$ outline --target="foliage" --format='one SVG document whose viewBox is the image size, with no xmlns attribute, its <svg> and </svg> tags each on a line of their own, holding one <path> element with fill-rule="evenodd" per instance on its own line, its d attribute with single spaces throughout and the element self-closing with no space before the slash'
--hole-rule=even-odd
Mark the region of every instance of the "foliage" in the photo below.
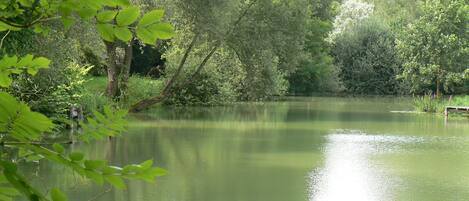
<svg viewBox="0 0 469 201">
<path fill-rule="evenodd" d="M 128 3 L 120 3 L 116 1 L 113 6 L 119 6 L 123 8 L 116 10 L 104 10 L 99 12 L 96 16 L 97 22 L 97 29 L 103 39 L 109 42 L 113 42 L 117 39 L 126 42 L 130 42 L 133 37 L 132 31 L 135 30 L 135 34 L 143 43 L 151 45 L 155 44 L 158 39 L 170 39 L 173 35 L 173 29 L 171 25 L 167 23 L 161 22 L 161 20 L 164 15 L 164 10 L 153 10 L 143 15 L 138 22 L 136 26 L 132 26 L 138 19 L 141 14 L 140 8 L 136 6 L 132 6 Z M 99 5 L 99 7 L 104 5 L 109 6 L 107 3 L 102 1 L 103 5 Z"/>
<path fill-rule="evenodd" d="M 356 94 L 397 94 L 399 89 L 399 84 L 396 78 L 400 71 L 401 66 L 394 43 L 395 39 L 393 34 L 387 26 L 376 20 L 370 19 L 354 27 L 347 32 L 342 34 L 336 38 L 333 50 L 333 54 L 336 60 L 335 61 L 339 69 L 339 76 L 346 90 Z"/>
<path fill-rule="evenodd" d="M 442 98 L 438 98 L 434 95 L 430 94 L 422 96 L 421 96 L 414 99 L 414 106 L 416 110 L 421 112 L 436 113 L 443 113 L 445 109 L 445 106 L 469 106 L 469 96 L 465 95 L 466 96 L 459 96 L 451 97 L 451 96 L 447 99 Z"/>
<path fill-rule="evenodd" d="M 68 116 L 71 106 L 77 106 L 82 95 L 83 91 L 83 85 L 86 80 L 86 75 L 91 67 L 87 66 L 81 66 L 75 63 L 70 63 L 67 67 L 61 68 L 47 69 L 44 71 L 39 72 L 39 76 L 32 76 L 25 74 L 20 75 L 7 90 L 13 95 L 22 101 L 27 102 L 30 107 L 35 111 L 40 112 L 53 119 L 56 121 L 62 122 L 69 117 Z"/>
<path fill-rule="evenodd" d="M 83 108 L 84 114 L 91 114 L 95 111 L 102 111 L 106 105 L 112 105 L 115 107 L 126 109 L 133 103 L 140 100 L 153 96 L 157 95 L 161 91 L 164 84 L 162 80 L 157 80 L 147 77 L 143 77 L 134 75 L 129 78 L 129 88 L 132 89 L 128 91 L 128 98 L 117 102 L 114 101 L 105 96 L 103 89 L 106 87 L 106 77 L 93 77 L 87 78 L 83 86 L 83 90 L 82 95 L 80 98 L 79 103 Z"/>
<path fill-rule="evenodd" d="M 363 0 L 370 4 L 374 5 L 373 17 L 377 17 L 388 24 L 391 28 L 396 34 L 400 34 L 400 32 L 404 31 L 404 27 L 408 24 L 414 21 L 421 15 L 422 11 L 422 5 L 425 0 L 416 0 L 412 1 L 404 0 L 391 0 L 393 1 L 385 0 Z"/>
<path fill-rule="evenodd" d="M 364 20 L 370 17 L 374 10 L 374 5 L 356 0 L 345 0 L 341 5 L 339 10 L 340 10 L 338 14 L 335 18 L 333 24 L 333 29 L 330 34 L 328 39 L 330 42 L 334 42 L 338 36 L 349 31 L 353 27 L 359 25 Z"/>
<path fill-rule="evenodd" d="M 448 105 L 455 106 L 469 106 L 469 95 L 464 95 L 466 96 L 457 96 L 450 100 L 448 104 Z"/>
<path fill-rule="evenodd" d="M 98 184 L 108 183 L 118 188 L 125 188 L 124 179 L 136 179 L 148 181 L 153 181 L 155 177 L 165 174 L 164 170 L 154 167 L 151 159 L 140 164 L 128 165 L 122 168 L 108 165 L 106 161 L 85 159 L 84 154 L 77 152 L 65 153 L 65 148 L 59 144 L 54 144 L 52 148 L 41 145 L 41 141 L 45 134 L 55 127 L 51 119 L 40 113 L 32 111 L 28 105 L 16 100 L 10 93 L 0 92 L 0 142 L 2 153 L 0 157 L 1 185 L 8 184 L 0 194 L 2 200 L 10 200 L 20 192 L 30 200 L 46 200 L 61 201 L 66 199 L 65 195 L 57 188 L 51 189 L 50 195 L 46 195 L 32 187 L 26 179 L 19 173 L 15 160 L 7 154 L 17 150 L 20 157 L 33 156 L 38 160 L 42 159 L 60 164 L 73 170 L 80 175 L 92 180 Z M 47 33 L 49 29 L 41 24 L 54 19 L 59 16 L 65 26 L 69 27 L 75 20 L 74 16 L 78 14 L 81 18 L 88 19 L 95 16 L 98 10 L 102 10 L 106 6 L 125 6 L 130 3 L 126 1 L 108 1 L 84 0 L 77 1 L 43 0 L 39 1 L 22 0 L 18 1 L 0 1 L 0 31 L 7 31 L 4 37 L 11 31 L 17 31 L 33 27 L 35 33 Z M 104 107 L 104 113 L 94 112 L 95 118 L 88 118 L 87 122 L 81 122 L 84 132 L 82 136 L 83 140 L 100 139 L 106 136 L 115 136 L 125 130 L 124 111 L 113 112 L 109 107 Z M 35 58 L 31 55 L 27 55 L 19 59 L 15 56 L 4 56 L 0 61 L 0 87 L 9 87 L 12 82 L 12 74 L 20 74 L 24 71 L 31 75 L 35 75 L 39 69 L 49 67 L 50 61 L 43 57 Z M 138 9 L 134 7 L 128 7 L 122 9 L 116 16 L 117 26 L 115 31 L 111 24 L 113 36 L 122 39 L 127 39 L 125 27 L 137 19 L 139 13 L 135 14 Z M 160 28 L 162 24 L 154 21 L 154 17 L 144 17 L 139 23 L 139 29 L 146 29 L 142 32 L 167 31 L 158 35 L 166 37 L 170 34 L 167 27 Z M 62 92 L 72 91 L 83 83 L 81 82 L 75 83 L 74 77 L 69 75 L 70 83 L 67 87 L 62 87 Z M 153 34 L 138 37 L 143 40 L 149 41 Z M 110 30 L 106 30 L 105 34 L 101 33 L 105 37 L 109 37 Z M 82 73 L 76 73 L 72 70 L 71 74 L 83 77 Z M 153 25 L 160 27 L 153 29 Z"/>
<path fill-rule="evenodd" d="M 414 106 L 416 110 L 420 112 L 437 113 L 442 113 L 444 110 L 445 105 L 445 101 L 444 100 L 440 98 L 436 98 L 434 95 L 430 94 L 428 94 L 414 99 Z"/>
<path fill-rule="evenodd" d="M 19 59 L 17 56 L 4 56 L 0 61 L 0 87 L 6 87 L 12 84 L 11 74 L 18 74 L 22 73 L 25 68 L 29 74 L 33 75 L 37 74 L 39 69 L 48 67 L 50 62 L 49 60 L 43 57 L 36 57 L 35 59 L 33 55 L 27 55 Z"/>
<path fill-rule="evenodd" d="M 61 164 L 72 169 L 79 174 L 94 181 L 98 184 L 102 184 L 107 182 L 118 188 L 123 188 L 126 186 L 122 179 L 139 179 L 148 181 L 152 181 L 154 177 L 163 175 L 165 172 L 161 169 L 152 167 L 152 161 L 150 160 L 138 165 L 128 165 L 121 169 L 116 167 L 107 165 L 106 161 L 94 160 L 85 160 L 83 154 L 78 152 L 73 152 L 67 155 L 64 152 L 65 149 L 59 144 L 54 144 L 53 149 L 48 148 L 37 144 L 31 144 L 32 142 L 40 140 L 45 132 L 50 132 L 54 125 L 50 119 L 40 113 L 31 111 L 27 105 L 18 101 L 8 93 L 2 92 L 0 94 L 0 122 L 1 144 L 15 142 L 12 146 L 2 148 L 26 150 L 41 158 Z M 87 123 L 81 122 L 84 134 L 79 137 L 83 140 L 87 141 L 91 139 L 101 139 L 107 136 L 115 136 L 125 130 L 125 121 L 124 119 L 126 112 L 122 111 L 114 112 L 108 107 L 104 107 L 104 115 L 98 112 L 94 112 L 95 118 L 88 118 Z M 48 200 L 46 196 L 31 187 L 25 179 L 19 175 L 16 166 L 13 162 L 9 162 L 7 156 L 2 155 L 0 161 L 0 169 L 3 171 L 3 175 L 13 187 L 17 189 L 31 200 Z M 54 200 L 61 194 L 57 189 L 55 193 L 50 196 Z"/>
<path fill-rule="evenodd" d="M 154 47 L 152 46 L 142 46 L 138 45 L 133 45 L 133 56 L 130 71 L 131 74 L 137 74 L 143 76 L 149 76 L 155 78 L 159 78 L 165 74 L 165 62 L 166 62 L 164 58 L 162 58 L 162 54 L 166 51 L 166 44 L 158 45 Z"/>
<path fill-rule="evenodd" d="M 183 73 L 177 84 L 169 93 L 168 99 L 164 101 L 164 104 L 171 105 L 218 105 L 235 101 L 238 96 L 236 89 L 237 85 L 241 82 L 244 77 L 244 73 L 240 63 L 233 57 L 233 53 L 223 48 L 221 48 L 214 54 L 210 63 L 207 63 L 203 71 L 195 77 L 188 77 L 193 75 L 193 68 L 187 68 Z M 175 64 L 181 57 L 180 51 L 182 50 L 179 45 L 175 45 L 168 51 L 164 55 L 168 61 L 166 69 L 166 73 L 170 75 L 175 73 L 177 67 Z M 210 48 L 207 44 L 201 45 L 193 49 L 194 55 L 202 54 Z M 201 59 L 197 56 L 193 56 L 188 59 L 187 63 L 188 67 L 197 66 Z M 175 37 L 172 42 L 179 42 L 180 37 Z"/>
<path fill-rule="evenodd" d="M 202 95 L 199 91 L 193 91 L 197 87 L 191 86 L 192 90 L 185 90 L 192 97 L 188 99 L 198 102 L 202 100 L 210 100 L 207 104 L 214 104 L 220 100 L 231 102 L 233 97 L 237 100 L 262 100 L 267 99 L 274 95 L 285 95 L 288 85 L 286 78 L 287 74 L 293 71 L 299 63 L 302 56 L 303 42 L 305 32 L 302 27 L 307 17 L 307 1 L 280 2 L 267 0 L 247 1 L 191 1 L 187 0 L 169 1 L 162 0 L 160 4 L 167 8 L 170 17 L 176 26 L 177 33 L 169 45 L 170 49 L 163 55 L 166 60 L 166 71 L 168 79 L 177 72 L 178 65 L 190 39 L 197 35 L 197 41 L 187 60 L 187 69 L 183 70 L 184 75 L 177 79 L 178 86 L 193 82 L 204 83 L 205 90 L 218 93 L 212 95 L 204 93 L 204 97 L 194 97 Z M 191 80 L 191 76 L 196 74 L 196 68 L 213 49 L 216 51 L 199 74 L 198 80 Z M 199 79 L 202 78 L 211 80 L 203 81 Z M 239 20 L 239 16 L 245 16 Z M 181 103 L 189 101 L 177 101 Z M 180 96 L 179 100 L 184 97 Z"/>
<path fill-rule="evenodd" d="M 104 58 L 102 58 L 102 56 L 96 54 L 94 50 L 93 52 L 93 49 L 89 47 L 82 47 L 83 57 L 81 58 L 81 62 L 89 65 L 93 66 L 89 73 L 94 76 L 101 76 L 106 74 L 106 66 Z"/>
<path fill-rule="evenodd" d="M 171 91 L 171 95 L 164 101 L 164 104 L 171 105 L 179 106 L 192 105 L 219 105 L 228 103 L 234 101 L 233 91 L 223 89 L 223 82 L 222 77 L 214 73 L 203 72 L 203 73 L 189 83 L 183 88 L 175 88 L 174 91 Z"/>
<path fill-rule="evenodd" d="M 306 24 L 307 32 L 304 45 L 305 57 L 295 71 L 288 76 L 289 86 L 289 93 L 296 95 L 310 95 L 316 92 L 335 92 L 340 90 L 340 86 L 337 77 L 337 71 L 333 63 L 333 59 L 330 55 L 330 45 L 326 40 L 327 37 L 332 28 L 332 13 L 334 8 L 332 3 L 329 1 L 319 1 L 310 5 L 312 10 L 311 15 Z"/>
<path fill-rule="evenodd" d="M 406 29 L 399 38 L 397 44 L 400 55 L 404 63 L 403 65 L 404 69 L 401 76 L 405 80 L 410 83 L 412 92 L 417 93 L 432 91 L 450 93 L 457 92 L 460 87 L 464 85 L 464 79 L 467 79 L 469 72 L 467 64 L 469 52 L 469 36 L 467 26 L 469 18 L 469 7 L 464 0 L 452 0 L 446 1 L 433 0 L 425 2 L 423 10 L 423 15 L 413 23 L 408 25 Z M 462 90 L 467 92 L 467 88 Z"/>
</svg>

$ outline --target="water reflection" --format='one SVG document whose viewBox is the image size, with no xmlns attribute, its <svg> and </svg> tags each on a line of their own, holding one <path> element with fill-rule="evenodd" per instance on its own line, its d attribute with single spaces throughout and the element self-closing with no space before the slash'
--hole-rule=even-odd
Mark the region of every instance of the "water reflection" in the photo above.
<svg viewBox="0 0 469 201">
<path fill-rule="evenodd" d="M 345 200 L 370 201 L 375 201 L 396 200 L 393 196 L 392 189 L 398 185 L 398 180 L 385 173 L 382 167 L 374 161 L 372 159 L 374 155 L 392 152 L 399 146 L 408 143 L 416 144 L 423 141 L 423 138 L 411 137 L 407 137 L 375 135 L 368 135 L 355 131 L 348 131 L 349 134 L 333 134 L 326 136 L 326 144 L 324 149 L 325 161 L 324 166 L 312 172 L 310 176 L 311 183 L 310 190 L 310 201 L 341 201 Z"/>
</svg>

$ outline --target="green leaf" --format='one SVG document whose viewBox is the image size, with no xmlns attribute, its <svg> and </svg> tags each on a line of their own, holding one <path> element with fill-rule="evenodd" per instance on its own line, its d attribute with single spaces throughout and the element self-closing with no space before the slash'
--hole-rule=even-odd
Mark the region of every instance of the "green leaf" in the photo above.
<svg viewBox="0 0 469 201">
<path fill-rule="evenodd" d="M 37 67 L 48 67 L 50 63 L 50 60 L 44 57 L 38 57 L 33 60 L 33 65 Z"/>
<path fill-rule="evenodd" d="M 0 200 L 3 201 L 13 201 L 13 198 L 10 197 L 5 195 L 0 194 Z"/>
<path fill-rule="evenodd" d="M 27 7 L 32 7 L 33 3 L 33 1 L 31 0 L 18 0 L 18 1 L 22 6 Z"/>
<path fill-rule="evenodd" d="M 139 165 L 144 169 L 148 169 L 151 168 L 153 164 L 153 160 L 147 160 L 143 162 Z"/>
<path fill-rule="evenodd" d="M 9 30 L 10 28 L 10 26 L 2 22 L 0 22 L 0 32 L 3 31 Z"/>
<path fill-rule="evenodd" d="M 37 34 L 42 33 L 45 31 L 44 28 L 38 25 L 37 25 L 35 26 L 34 27 L 33 32 L 35 33 L 39 33 Z"/>
<path fill-rule="evenodd" d="M 97 29 L 103 39 L 109 42 L 114 42 L 114 30 L 113 25 L 109 24 L 98 24 L 97 27 Z"/>
<path fill-rule="evenodd" d="M 0 193 L 8 196 L 14 196 L 19 195 L 19 193 L 15 188 L 7 187 L 0 187 Z"/>
<path fill-rule="evenodd" d="M 125 42 L 129 42 L 132 38 L 132 34 L 130 30 L 126 27 L 115 27 L 114 32 L 115 36 L 120 40 L 124 41 Z"/>
<path fill-rule="evenodd" d="M 16 56 L 14 56 L 10 57 L 6 55 L 6 56 L 2 57 L 4 58 L 0 60 L 0 67 L 9 67 L 16 66 L 16 65 L 18 61 L 18 57 Z"/>
<path fill-rule="evenodd" d="M 157 38 L 156 34 L 152 33 L 151 31 L 146 28 L 138 26 L 136 32 L 137 36 L 143 43 L 151 45 L 155 45 L 157 40 Z"/>
<path fill-rule="evenodd" d="M 12 79 L 8 76 L 10 75 L 6 74 L 0 73 L 0 87 L 9 87 L 11 85 L 12 81 Z"/>
<path fill-rule="evenodd" d="M 80 152 L 74 152 L 70 154 L 69 157 L 72 161 L 79 161 L 83 160 L 84 156 L 84 154 Z"/>
<path fill-rule="evenodd" d="M 63 17 L 61 20 L 63 24 L 65 29 L 69 29 L 75 22 L 75 20 L 73 18 L 69 17 Z"/>
<path fill-rule="evenodd" d="M 114 136 L 119 134 L 126 130 L 127 121 L 125 120 L 126 112 L 124 111 L 111 112 L 111 109 L 107 106 L 105 106 L 105 115 L 98 112 L 93 112 L 95 118 L 88 117 L 86 122 L 79 122 L 83 129 L 83 133 L 84 134 L 80 135 L 80 139 L 87 142 L 91 139 L 101 139 L 108 136 Z"/>
<path fill-rule="evenodd" d="M 135 22 L 140 14 L 140 9 L 136 6 L 132 6 L 123 9 L 120 11 L 119 12 L 116 17 L 116 21 L 119 26 L 127 26 Z"/>
<path fill-rule="evenodd" d="M 58 189 L 57 188 L 53 188 L 51 191 L 51 197 L 52 201 L 65 201 L 67 200 L 65 194 Z"/>
<path fill-rule="evenodd" d="M 164 10 L 162 10 L 156 9 L 158 10 L 154 10 L 147 13 L 143 16 L 138 25 L 139 26 L 143 27 L 146 26 L 156 23 L 160 21 L 164 15 Z"/>
<path fill-rule="evenodd" d="M 157 23 L 159 24 L 150 25 L 148 29 L 154 34 L 155 34 L 157 38 L 162 39 L 169 39 L 173 37 L 174 36 L 174 32 L 173 27 L 171 24 L 167 23 Z"/>
<path fill-rule="evenodd" d="M 105 11 L 98 13 L 97 18 L 98 22 L 103 22 L 101 23 L 110 22 L 116 17 L 117 14 L 117 11 L 114 11 L 108 10 L 106 11 Z"/>
<path fill-rule="evenodd" d="M 103 160 L 86 160 L 84 163 L 84 164 L 87 169 L 91 169 L 95 170 L 96 169 L 100 169 L 104 167 L 105 167 L 105 166 L 107 162 Z"/>
<path fill-rule="evenodd" d="M 114 7 L 118 6 L 118 2 L 117 2 L 114 0 L 102 0 L 103 5 L 105 6 Z"/>
<path fill-rule="evenodd" d="M 86 8 L 83 8 L 79 10 L 78 9 L 78 14 L 79 14 L 81 18 L 85 19 L 89 19 L 94 16 L 96 15 L 97 10 L 92 8 L 84 7 Z"/>
<path fill-rule="evenodd" d="M 104 166 L 103 173 L 104 174 L 108 174 L 106 175 L 113 174 L 122 170 L 121 168 L 114 166 L 106 166 L 105 168 Z"/>
<path fill-rule="evenodd" d="M 46 117 L 40 113 L 32 112 L 29 107 L 25 104 L 17 101 L 14 97 L 9 94 L 4 92 L 0 92 L 0 132 L 4 132 L 11 137 L 22 142 L 36 140 L 45 132 L 51 131 L 54 126 L 51 120 Z"/>
<path fill-rule="evenodd" d="M 92 180 L 98 184 L 101 185 L 104 183 L 104 180 L 102 175 L 96 172 L 92 171 L 86 171 L 85 174 L 86 177 Z"/>
<path fill-rule="evenodd" d="M 124 6 L 129 6 L 130 4 L 129 0 L 115 0 L 117 3 L 117 5 Z"/>
<path fill-rule="evenodd" d="M 28 69 L 27 67 L 27 72 L 32 75 L 35 75 L 41 67 L 42 68 L 48 68 L 50 64 L 51 61 L 48 59 L 44 57 L 38 57 L 34 59 L 33 60 L 31 65 Z"/>
<path fill-rule="evenodd" d="M 53 146 L 53 148 L 57 153 L 62 154 L 66 151 L 65 150 L 63 146 L 57 143 L 54 143 Z"/>
<path fill-rule="evenodd" d="M 105 180 L 107 181 L 115 187 L 121 189 L 125 189 L 126 186 L 122 178 L 121 178 L 117 176 L 111 175 L 107 175 L 106 177 L 105 175 Z"/>
<path fill-rule="evenodd" d="M 21 67 L 30 66 L 33 64 L 33 55 L 29 54 L 25 56 L 16 64 L 17 67 Z"/>
</svg>

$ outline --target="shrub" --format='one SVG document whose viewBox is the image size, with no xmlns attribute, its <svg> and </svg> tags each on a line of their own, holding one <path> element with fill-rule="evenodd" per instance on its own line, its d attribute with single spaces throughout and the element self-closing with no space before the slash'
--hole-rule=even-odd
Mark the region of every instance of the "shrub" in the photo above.
<svg viewBox="0 0 469 201">
<path fill-rule="evenodd" d="M 416 110 L 420 112 L 437 113 L 442 113 L 444 110 L 445 105 L 445 101 L 443 99 L 434 97 L 434 96 L 430 94 L 415 98 L 413 102 L 414 102 L 414 106 Z"/>
<path fill-rule="evenodd" d="M 218 76 L 215 74 L 204 72 L 202 72 L 197 78 L 192 80 L 181 88 L 176 86 L 170 93 L 171 94 L 164 102 L 164 104 L 169 105 L 174 105 L 178 106 L 187 105 L 219 105 L 231 102 L 235 100 L 234 92 L 233 91 L 228 83 L 223 81 L 222 77 Z"/>
<path fill-rule="evenodd" d="M 83 93 L 85 79 L 87 72 L 92 68 L 88 66 L 81 66 L 75 63 L 70 63 L 66 68 L 52 68 L 41 72 L 35 77 L 25 74 L 20 75 L 20 79 L 16 79 L 9 89 L 9 92 L 31 106 L 32 110 L 42 113 L 56 121 L 60 122 L 68 118 L 68 112 L 71 106 L 79 104 L 79 101 Z"/>
<path fill-rule="evenodd" d="M 399 91 L 400 83 L 395 79 L 400 72 L 401 66 L 395 47 L 395 38 L 389 28 L 378 21 L 370 19 L 359 25 L 355 26 L 349 31 L 337 36 L 333 49 L 333 54 L 335 58 L 335 62 L 339 69 L 339 76 L 347 92 L 359 94 L 373 94 L 377 95 L 384 94 L 397 94 Z"/>
<path fill-rule="evenodd" d="M 448 104 L 452 106 L 469 106 L 469 95 L 464 95 L 466 96 L 457 96 L 450 100 Z"/>
<path fill-rule="evenodd" d="M 163 80 L 155 80 L 148 77 L 143 77 L 134 75 L 129 78 L 129 82 L 127 94 L 127 98 L 121 98 L 119 102 L 115 102 L 107 97 L 105 96 L 104 92 L 106 87 L 107 81 L 107 77 L 92 77 L 88 78 L 85 84 L 85 89 L 80 99 L 80 104 L 83 108 L 84 112 L 88 114 L 95 110 L 101 111 L 105 105 L 112 105 L 116 108 L 121 108 L 126 109 L 132 104 L 143 99 L 158 95 L 162 88 L 163 84 Z"/>
</svg>

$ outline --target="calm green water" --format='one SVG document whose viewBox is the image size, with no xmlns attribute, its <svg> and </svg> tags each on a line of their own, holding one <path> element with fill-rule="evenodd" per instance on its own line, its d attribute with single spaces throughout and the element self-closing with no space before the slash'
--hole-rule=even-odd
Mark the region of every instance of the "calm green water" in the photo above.
<svg viewBox="0 0 469 201">
<path fill-rule="evenodd" d="M 86 145 L 82 144 L 74 145 L 69 149 L 85 151 L 90 158 L 105 158 L 117 165 L 140 162 L 153 157 L 158 165 L 168 170 L 169 174 L 150 184 L 142 182 L 130 182 L 127 191 L 109 191 L 94 199 L 106 201 L 342 201 L 346 200 L 365 201 L 446 201 L 469 200 L 469 120 L 450 120 L 446 123 L 441 116 L 394 113 L 389 111 L 412 109 L 407 99 L 368 98 L 298 98 L 289 101 L 260 104 L 242 104 L 228 107 L 163 109 L 135 116 L 128 133 L 118 139 Z M 72 201 L 88 201 L 108 188 L 95 185 L 62 168 L 48 164 L 39 164 L 28 168 L 30 172 L 37 175 L 36 183 L 45 188 L 55 185 L 65 188 Z"/>
</svg>

